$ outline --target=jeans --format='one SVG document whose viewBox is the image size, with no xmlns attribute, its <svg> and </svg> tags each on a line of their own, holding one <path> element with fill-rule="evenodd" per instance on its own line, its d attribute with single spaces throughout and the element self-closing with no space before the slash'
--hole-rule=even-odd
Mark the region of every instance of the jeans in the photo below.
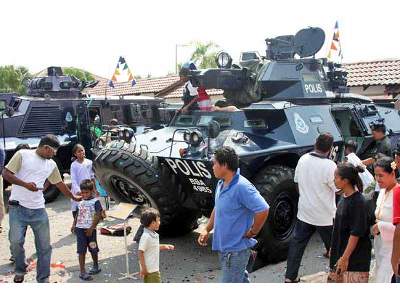
<svg viewBox="0 0 400 300">
<path fill-rule="evenodd" d="M 251 250 L 249 249 L 245 249 L 240 251 L 224 252 L 219 252 L 219 259 L 222 273 L 221 280 L 222 283 L 249 283 L 249 277 L 247 272 L 246 267 L 249 261 Z"/>
<path fill-rule="evenodd" d="M 37 263 L 37 282 L 48 282 L 48 278 L 50 275 L 50 265 L 52 249 L 50 243 L 50 233 L 48 216 L 45 209 L 30 209 L 17 205 L 10 205 L 9 214 L 9 221 L 10 227 L 9 236 L 11 252 L 15 258 L 15 275 L 24 275 L 26 272 L 25 255 L 24 244 L 27 227 L 30 226 L 34 234 L 35 245 L 38 258 Z"/>
<path fill-rule="evenodd" d="M 316 230 L 318 232 L 327 250 L 329 250 L 330 246 L 332 232 L 333 226 L 317 226 L 309 224 L 297 219 L 294 231 L 294 235 L 289 246 L 288 258 L 287 263 L 287 268 L 285 278 L 289 279 L 292 281 L 296 280 L 298 276 L 298 271 L 300 267 L 301 262 L 304 251 L 310 239 Z"/>
</svg>

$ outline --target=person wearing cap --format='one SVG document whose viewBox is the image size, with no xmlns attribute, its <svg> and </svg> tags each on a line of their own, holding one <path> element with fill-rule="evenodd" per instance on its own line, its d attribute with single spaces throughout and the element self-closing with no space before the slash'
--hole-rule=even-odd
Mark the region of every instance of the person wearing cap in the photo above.
<svg viewBox="0 0 400 300">
<path fill-rule="evenodd" d="M 182 100 L 184 104 L 182 109 L 181 110 L 182 112 L 187 113 L 187 112 L 200 109 L 196 99 L 197 101 L 198 95 L 199 97 L 197 88 L 193 87 L 192 83 L 189 77 L 190 73 L 192 70 L 196 70 L 196 68 L 195 64 L 191 62 L 188 62 L 183 64 L 179 73 L 181 81 L 185 82 L 183 88 Z"/>
<path fill-rule="evenodd" d="M 37 282 L 48 282 L 50 274 L 51 251 L 49 220 L 45 207 L 45 200 L 43 195 L 46 179 L 57 187 L 65 196 L 79 201 L 80 197 L 72 194 L 68 187 L 63 182 L 59 171 L 57 165 L 53 159 L 60 145 L 59 141 L 55 135 L 45 135 L 40 141 L 37 149 L 22 149 L 15 153 L 3 170 L 2 174 L 5 180 L 12 184 L 11 194 L 9 200 L 9 223 L 10 229 L 9 236 L 11 251 L 15 258 L 15 273 L 14 282 L 19 283 L 23 282 L 27 266 L 25 262 L 25 251 L 24 247 L 25 239 L 25 234 L 28 226 L 32 228 L 38 258 L 37 265 L 37 273 L 36 278 Z"/>
</svg>

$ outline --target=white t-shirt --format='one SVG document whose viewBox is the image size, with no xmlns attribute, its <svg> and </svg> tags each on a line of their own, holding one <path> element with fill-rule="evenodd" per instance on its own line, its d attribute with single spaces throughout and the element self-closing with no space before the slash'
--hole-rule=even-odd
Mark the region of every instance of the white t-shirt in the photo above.
<svg viewBox="0 0 400 300">
<path fill-rule="evenodd" d="M 365 165 L 362 164 L 362 162 L 358 156 L 354 153 L 350 153 L 350 154 L 346 156 L 348 162 L 352 164 L 354 166 L 360 166 L 364 168 L 366 170 L 362 173 L 359 173 L 359 176 L 363 184 L 364 191 L 366 189 L 374 183 L 374 178 L 372 174 L 366 169 Z"/>
<path fill-rule="evenodd" d="M 313 156 L 308 153 L 300 158 L 296 168 L 294 181 L 298 183 L 299 191 L 299 198 L 297 218 L 302 221 L 315 226 L 328 226 L 332 225 L 336 210 L 335 194 L 336 190 L 334 182 L 334 173 L 336 169 L 336 165 L 332 160 Z"/>
<path fill-rule="evenodd" d="M 10 160 L 6 167 L 8 170 L 15 174 L 16 177 L 28 183 L 31 182 L 35 183 L 38 188 L 42 189 L 47 178 L 51 184 L 61 183 L 62 179 L 54 159 L 47 159 L 43 158 L 36 153 L 36 150 L 23 149 L 17 152 Z M 31 209 L 45 208 L 45 200 L 43 196 L 43 191 L 41 190 L 33 192 L 21 186 L 13 184 L 11 192 L 10 199 L 18 201 L 21 206 Z"/>
<path fill-rule="evenodd" d="M 188 80 L 184 85 L 183 89 L 183 93 L 187 92 L 185 90 L 187 89 L 189 92 L 190 96 L 198 96 L 198 93 L 197 88 L 193 87 L 193 86 L 190 80 Z"/>
<path fill-rule="evenodd" d="M 81 163 L 77 160 L 74 161 L 71 165 L 71 192 L 74 194 L 78 194 L 80 191 L 80 184 L 83 180 L 88 179 L 94 179 L 94 173 L 92 167 L 92 161 L 88 159 L 85 158 L 83 162 Z M 71 198 L 71 207 L 72 211 L 76 210 L 79 203 L 79 202 L 75 201 Z"/>
<path fill-rule="evenodd" d="M 148 273 L 159 272 L 159 253 L 160 251 L 159 236 L 157 233 L 146 228 L 144 228 L 144 232 L 140 239 L 138 249 L 139 250 L 144 252 L 144 257 L 145 263 Z"/>
</svg>

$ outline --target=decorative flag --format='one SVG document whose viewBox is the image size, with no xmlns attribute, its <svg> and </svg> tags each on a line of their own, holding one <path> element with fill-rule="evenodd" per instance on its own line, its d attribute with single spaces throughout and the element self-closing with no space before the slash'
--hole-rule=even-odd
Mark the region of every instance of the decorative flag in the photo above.
<svg viewBox="0 0 400 300">
<path fill-rule="evenodd" d="M 329 58 L 328 59 L 340 62 L 343 58 L 343 54 L 341 45 L 340 41 L 340 37 L 339 30 L 338 22 L 337 20 L 335 24 L 333 36 L 330 48 L 327 57 Z"/>
<path fill-rule="evenodd" d="M 128 66 L 128 65 L 124 57 L 120 56 L 115 70 L 108 85 L 113 88 L 114 88 L 114 82 L 131 82 L 132 87 L 133 86 L 137 83 L 136 82 L 132 73 Z"/>
</svg>

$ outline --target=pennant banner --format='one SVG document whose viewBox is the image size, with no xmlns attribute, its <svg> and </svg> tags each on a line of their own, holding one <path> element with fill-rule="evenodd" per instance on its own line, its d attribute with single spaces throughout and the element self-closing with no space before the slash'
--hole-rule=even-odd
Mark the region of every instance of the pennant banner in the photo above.
<svg viewBox="0 0 400 300">
<path fill-rule="evenodd" d="M 133 87 L 136 83 L 133 74 L 128 66 L 128 65 L 124 57 L 120 56 L 118 60 L 118 62 L 114 72 L 108 85 L 113 88 L 114 88 L 114 82 L 130 82 Z"/>
<path fill-rule="evenodd" d="M 329 49 L 327 57 L 329 59 L 337 62 L 341 62 L 343 58 L 343 54 L 341 45 L 340 38 L 339 28 L 338 21 L 336 21 L 335 24 L 334 31 L 330 48 Z"/>
</svg>

